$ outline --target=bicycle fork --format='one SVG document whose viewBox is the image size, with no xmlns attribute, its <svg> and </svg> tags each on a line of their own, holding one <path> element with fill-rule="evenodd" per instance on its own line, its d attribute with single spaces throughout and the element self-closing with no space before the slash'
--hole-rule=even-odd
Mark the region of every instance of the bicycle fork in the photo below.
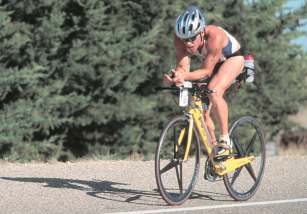
<svg viewBox="0 0 307 214">
<path fill-rule="evenodd" d="M 188 158 L 188 154 L 189 156 L 190 149 L 192 138 L 194 125 L 192 117 L 190 115 L 186 115 L 189 117 L 188 122 L 189 120 L 188 129 L 189 130 L 185 130 L 187 129 L 186 127 L 180 130 L 180 133 L 178 138 L 178 142 L 176 144 L 176 151 L 177 153 L 180 145 L 181 145 L 185 135 L 188 134 L 187 137 L 187 143 L 186 148 L 184 152 L 184 157 L 183 161 L 186 161 Z"/>
</svg>

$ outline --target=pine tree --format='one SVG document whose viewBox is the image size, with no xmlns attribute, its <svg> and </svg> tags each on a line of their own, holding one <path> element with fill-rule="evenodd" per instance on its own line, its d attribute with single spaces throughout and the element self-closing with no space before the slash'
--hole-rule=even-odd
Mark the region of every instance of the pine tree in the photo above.
<svg viewBox="0 0 307 214">
<path fill-rule="evenodd" d="M 287 124 L 287 116 L 297 112 L 300 106 L 306 99 L 306 81 L 302 80 L 307 73 L 306 53 L 301 46 L 293 44 L 292 40 L 305 33 L 297 31 L 302 24 L 300 20 L 306 17 L 307 8 L 307 4 L 299 9 L 289 12 L 284 9 L 285 1 L 280 0 L 278 1 L 253 1 L 253 3 L 245 5 L 243 1 L 235 1 L 226 5 L 227 9 L 224 14 L 224 21 L 223 26 L 228 27 L 230 31 L 235 33 L 245 48 L 246 53 L 251 53 L 255 56 L 256 70 L 256 82 L 252 85 L 245 85 L 244 90 L 239 93 L 232 106 L 234 117 L 244 114 L 251 114 L 259 118 L 266 127 L 266 132 L 268 136 L 272 136 Z M 238 8 L 232 11 L 231 7 Z M 236 108 L 239 104 L 240 108 Z"/>
<path fill-rule="evenodd" d="M 306 17 L 307 4 L 297 10 L 285 11 L 283 7 L 286 1 L 251 1 L 235 0 L 201 1 L 166 0 L 161 1 L 133 0 L 119 1 L 103 0 L 55 0 L 45 1 L 41 0 L 15 1 L 1 0 L 0 5 L 0 100 L 0 158 L 15 160 L 47 160 L 51 159 L 64 160 L 83 156 L 98 157 L 127 157 L 135 154 L 146 158 L 152 155 L 162 127 L 178 110 L 170 94 L 155 91 L 155 88 L 161 84 L 163 73 L 168 73 L 175 63 L 173 40 L 175 17 L 190 4 L 196 4 L 203 10 L 207 23 L 222 26 L 236 36 L 247 52 L 254 54 L 256 65 L 256 82 L 250 85 L 245 84 L 235 98 L 231 97 L 230 108 L 231 116 L 230 121 L 244 114 L 253 114 L 266 126 L 267 133 L 273 134 L 287 124 L 287 115 L 297 112 L 302 102 L 306 101 L 306 82 L 302 81 L 306 74 L 306 54 L 300 46 L 290 42 L 304 34 L 297 29 L 303 24 L 299 21 Z M 193 67 L 199 66 L 199 61 L 193 58 Z"/>
</svg>

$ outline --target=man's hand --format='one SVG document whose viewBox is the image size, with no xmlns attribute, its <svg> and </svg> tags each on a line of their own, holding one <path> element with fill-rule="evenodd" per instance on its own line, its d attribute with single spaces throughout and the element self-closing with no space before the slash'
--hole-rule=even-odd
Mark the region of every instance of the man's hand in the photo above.
<svg viewBox="0 0 307 214">
<path fill-rule="evenodd" d="M 170 75 L 166 74 L 165 73 L 163 79 L 163 83 L 165 86 L 169 86 L 173 84 L 174 83 L 172 77 L 171 79 Z"/>
<path fill-rule="evenodd" d="M 169 85 L 176 84 L 174 85 L 179 86 L 183 85 L 184 80 L 184 76 L 186 72 L 178 70 L 172 69 L 170 74 L 164 74 L 164 80 L 163 78 L 164 85 L 171 86 Z"/>
<path fill-rule="evenodd" d="M 184 79 L 185 75 L 185 72 L 178 72 L 174 73 L 173 83 L 177 86 L 182 86 L 184 83 L 185 77 Z"/>
</svg>

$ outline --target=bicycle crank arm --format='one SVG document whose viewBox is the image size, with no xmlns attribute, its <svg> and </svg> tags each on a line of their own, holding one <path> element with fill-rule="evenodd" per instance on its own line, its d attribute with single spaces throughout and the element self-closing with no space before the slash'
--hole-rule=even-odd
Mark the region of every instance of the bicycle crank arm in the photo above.
<svg viewBox="0 0 307 214">
<path fill-rule="evenodd" d="M 216 162 L 215 163 L 213 166 L 215 173 L 216 173 L 220 176 L 222 176 L 225 174 L 229 173 L 229 172 L 234 170 L 251 162 L 254 158 L 254 156 L 249 156 L 247 157 L 239 158 L 235 158 L 233 157 L 224 161 Z"/>
</svg>

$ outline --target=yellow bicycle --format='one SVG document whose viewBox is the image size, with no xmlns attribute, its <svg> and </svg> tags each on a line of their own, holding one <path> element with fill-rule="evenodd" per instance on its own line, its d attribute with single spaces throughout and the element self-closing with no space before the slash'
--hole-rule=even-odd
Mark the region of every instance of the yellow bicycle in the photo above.
<svg viewBox="0 0 307 214">
<path fill-rule="evenodd" d="M 206 82 L 185 82 L 184 87 L 165 87 L 159 89 L 166 90 L 170 90 L 179 95 L 179 105 L 183 111 L 183 115 L 177 116 L 170 121 L 162 131 L 156 150 L 155 157 L 155 172 L 156 182 L 161 195 L 166 202 L 170 205 L 180 205 L 189 198 L 195 186 L 200 169 L 200 141 L 203 145 L 207 159 L 205 163 L 204 178 L 209 181 L 214 182 L 218 177 L 222 177 L 226 188 L 231 197 L 237 200 L 247 200 L 253 196 L 260 185 L 264 170 L 266 157 L 265 152 L 265 145 L 262 131 L 255 118 L 248 116 L 241 117 L 232 124 L 229 134 L 233 144 L 233 150 L 232 154 L 219 160 L 215 159 L 214 154 L 215 149 L 203 117 L 203 111 L 209 104 L 208 94 L 213 92 L 207 88 Z"/>
</svg>

